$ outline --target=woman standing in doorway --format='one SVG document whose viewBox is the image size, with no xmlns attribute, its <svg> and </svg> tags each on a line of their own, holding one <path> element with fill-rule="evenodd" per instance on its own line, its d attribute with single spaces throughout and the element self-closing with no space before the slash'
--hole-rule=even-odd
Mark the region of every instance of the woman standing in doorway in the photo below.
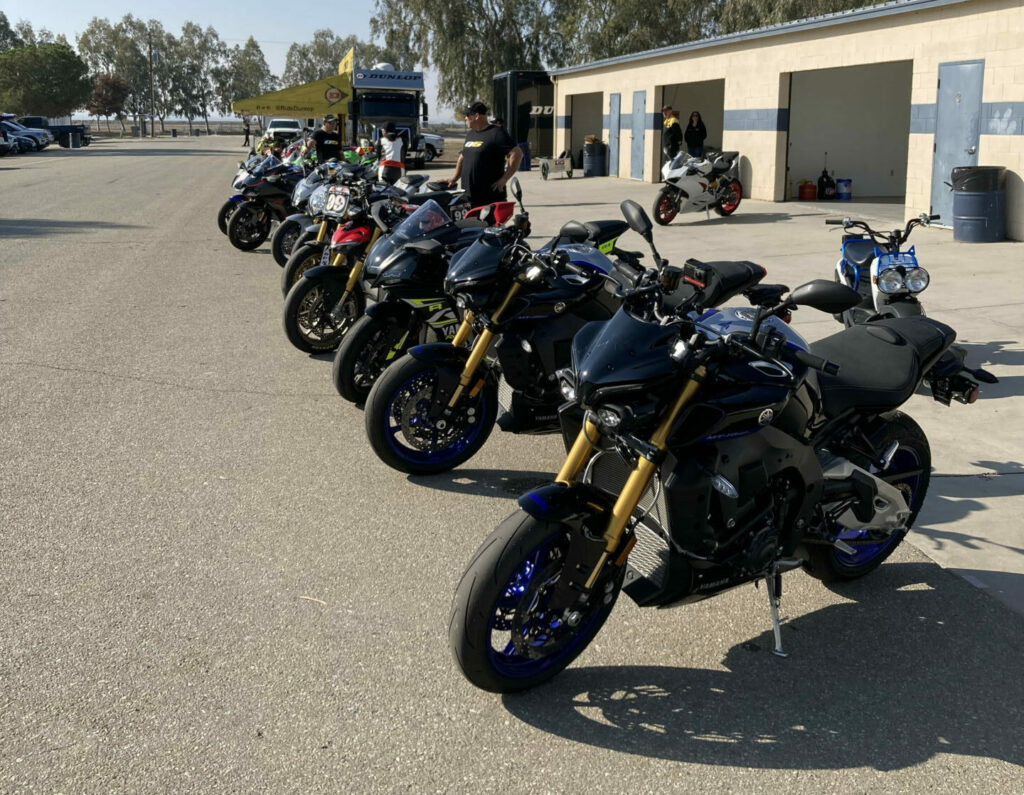
<svg viewBox="0 0 1024 795">
<path fill-rule="evenodd" d="M 704 141 L 708 135 L 704 124 L 698 111 L 693 111 L 685 131 L 684 136 L 688 152 L 691 156 L 700 157 L 704 155 Z"/>
</svg>

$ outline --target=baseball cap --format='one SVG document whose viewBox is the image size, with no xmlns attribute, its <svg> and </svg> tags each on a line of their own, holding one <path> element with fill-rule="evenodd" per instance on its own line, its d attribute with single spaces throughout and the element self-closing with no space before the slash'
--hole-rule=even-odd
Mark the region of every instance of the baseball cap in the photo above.
<svg viewBox="0 0 1024 795">
<path fill-rule="evenodd" d="M 476 101 L 461 110 L 461 114 L 464 116 L 475 114 L 481 114 L 486 115 L 489 109 L 482 101 Z"/>
<path fill-rule="evenodd" d="M 333 114 L 326 114 L 323 118 L 323 123 L 336 122 L 338 118 Z"/>
</svg>

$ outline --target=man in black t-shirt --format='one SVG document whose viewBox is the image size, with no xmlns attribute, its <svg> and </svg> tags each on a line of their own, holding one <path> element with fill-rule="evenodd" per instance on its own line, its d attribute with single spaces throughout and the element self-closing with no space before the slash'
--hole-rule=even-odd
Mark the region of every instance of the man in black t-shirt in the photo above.
<svg viewBox="0 0 1024 795">
<path fill-rule="evenodd" d="M 484 103 L 478 101 L 463 110 L 468 129 L 464 145 L 457 162 L 454 175 L 448 185 L 453 185 L 461 179 L 461 185 L 470 198 L 470 203 L 474 207 L 506 199 L 505 187 L 520 165 L 523 156 L 522 152 L 503 128 L 490 124 L 487 117 L 488 109 Z"/>
<path fill-rule="evenodd" d="M 318 163 L 324 163 L 331 159 L 340 158 L 341 144 L 340 136 L 338 132 L 338 122 L 336 116 L 329 114 L 324 117 L 321 129 L 317 130 L 303 146 L 303 154 L 307 153 L 309 149 L 315 147 Z"/>
</svg>

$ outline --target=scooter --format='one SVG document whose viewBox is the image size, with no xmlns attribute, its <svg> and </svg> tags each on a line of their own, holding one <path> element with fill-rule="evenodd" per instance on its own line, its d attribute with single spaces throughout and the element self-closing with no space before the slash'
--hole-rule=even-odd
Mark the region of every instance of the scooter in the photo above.
<svg viewBox="0 0 1024 795">
<path fill-rule="evenodd" d="M 886 317 L 905 317 L 925 314 L 918 297 L 929 285 L 930 279 L 928 272 L 918 264 L 914 245 L 904 252 L 900 249 L 916 226 L 928 226 L 938 215 L 922 214 L 909 220 L 904 228 L 885 233 L 874 230 L 864 221 L 849 219 L 826 219 L 826 225 L 843 226 L 842 254 L 836 265 L 835 280 L 857 291 L 862 297 L 861 303 L 833 316 L 847 327 Z"/>
<path fill-rule="evenodd" d="M 738 166 L 739 152 L 730 151 L 714 154 L 713 158 L 693 157 L 682 151 L 663 166 L 662 174 L 665 185 L 658 194 L 653 207 L 654 220 L 661 225 L 668 225 L 679 213 L 703 210 L 707 213 L 712 209 L 719 215 L 728 216 L 735 212 L 741 202 L 743 187 L 738 177 Z"/>
</svg>

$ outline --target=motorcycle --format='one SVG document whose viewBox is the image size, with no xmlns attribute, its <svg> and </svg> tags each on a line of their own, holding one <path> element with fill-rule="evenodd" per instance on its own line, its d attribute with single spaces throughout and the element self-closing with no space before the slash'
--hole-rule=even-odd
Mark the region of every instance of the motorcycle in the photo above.
<svg viewBox="0 0 1024 795">
<path fill-rule="evenodd" d="M 690 156 L 682 151 L 662 167 L 662 174 L 665 184 L 656 197 L 653 208 L 654 219 L 658 224 L 667 225 L 680 213 L 703 210 L 707 213 L 712 209 L 720 216 L 729 216 L 739 207 L 742 197 L 743 187 L 738 177 L 739 153 L 734 150 L 711 155 L 714 159 Z"/>
<path fill-rule="evenodd" d="M 641 606 L 663 607 L 700 601 L 747 582 L 766 581 L 777 656 L 784 656 L 778 616 L 783 572 L 801 567 L 821 580 L 851 580 L 872 572 L 894 551 L 913 523 L 927 492 L 931 461 L 927 436 L 909 416 L 897 410 L 923 382 L 938 402 L 974 402 L 981 382 L 996 382 L 991 373 L 967 368 L 951 347 L 954 329 L 927 317 L 890 318 L 851 327 L 808 346 L 781 318 L 802 306 L 834 314 L 858 305 L 861 295 L 842 284 L 817 279 L 790 291 L 783 285 L 764 285 L 748 263 L 686 263 L 681 269 L 668 266 L 654 254 L 658 269 L 647 272 L 611 321 L 587 325 L 573 341 L 572 366 L 558 373 L 568 403 L 561 413 L 569 452 L 554 481 L 519 498 L 519 508 L 484 541 L 457 586 L 449 621 L 449 641 L 458 667 L 476 687 L 499 692 L 521 691 L 549 680 L 577 657 L 596 636 L 623 590 Z M 694 291 L 673 312 L 659 315 L 657 296 L 683 282 Z M 653 244 L 650 221 L 638 204 L 621 205 L 631 227 Z M 709 309 L 735 291 L 743 291 L 752 305 L 722 317 Z"/>
<path fill-rule="evenodd" d="M 282 163 L 276 158 L 268 158 L 243 181 L 237 208 L 232 212 L 227 223 L 227 236 L 232 245 L 243 251 L 254 250 L 264 243 L 269 236 L 273 222 L 282 220 L 294 211 L 290 201 L 295 186 L 304 176 L 302 168 Z"/>
<path fill-rule="evenodd" d="M 293 250 L 305 231 L 314 225 L 313 216 L 307 211 L 311 196 L 318 187 L 333 181 L 341 166 L 336 162 L 329 162 L 317 166 L 295 186 L 291 198 L 291 204 L 298 211 L 286 217 L 275 229 L 270 239 L 271 254 L 279 266 L 285 267 Z"/>
<path fill-rule="evenodd" d="M 923 214 L 908 221 L 904 229 L 896 229 L 888 233 L 876 232 L 865 222 L 848 218 L 825 220 L 826 225 L 842 225 L 844 231 L 841 256 L 836 266 L 835 281 L 845 285 L 858 292 L 862 299 L 858 305 L 836 316 L 836 320 L 848 326 L 885 317 L 906 317 L 926 314 L 917 296 L 928 287 L 930 280 L 928 272 L 918 265 L 914 246 L 905 252 L 900 249 L 916 226 L 927 226 L 940 216 Z M 849 230 L 861 230 L 864 234 L 848 233 Z"/>
<path fill-rule="evenodd" d="M 557 409 L 562 400 L 553 377 L 556 369 L 566 364 L 571 337 L 589 321 L 610 317 L 618 307 L 618 298 L 605 289 L 602 274 L 612 272 L 612 263 L 595 245 L 610 250 L 627 227 L 622 221 L 571 222 L 563 227 L 555 241 L 565 237 L 578 244 L 589 240 L 593 245 L 568 250 L 551 246 L 535 254 L 522 242 L 528 233 L 528 216 L 522 212 L 509 228 L 491 228 L 450 263 L 443 288 L 466 314 L 455 341 L 467 339 L 471 330 L 477 335 L 471 350 L 447 342 L 416 346 L 384 371 L 370 391 L 366 401 L 365 423 L 370 445 L 381 460 L 397 470 L 413 474 L 436 474 L 464 463 L 482 447 L 495 424 L 513 433 L 543 433 L 558 430 Z M 520 198 L 517 180 L 511 189 Z M 499 419 L 499 401 L 506 409 Z M 493 342 L 494 359 L 487 358 Z"/>
<path fill-rule="evenodd" d="M 222 234 L 227 234 L 227 225 L 231 215 L 244 198 L 241 192 L 247 178 L 266 160 L 266 156 L 253 154 L 244 161 L 239 161 L 237 170 L 231 181 L 232 189 L 237 192 L 232 195 L 222 204 L 217 213 L 217 221 L 218 227 Z"/>
</svg>

